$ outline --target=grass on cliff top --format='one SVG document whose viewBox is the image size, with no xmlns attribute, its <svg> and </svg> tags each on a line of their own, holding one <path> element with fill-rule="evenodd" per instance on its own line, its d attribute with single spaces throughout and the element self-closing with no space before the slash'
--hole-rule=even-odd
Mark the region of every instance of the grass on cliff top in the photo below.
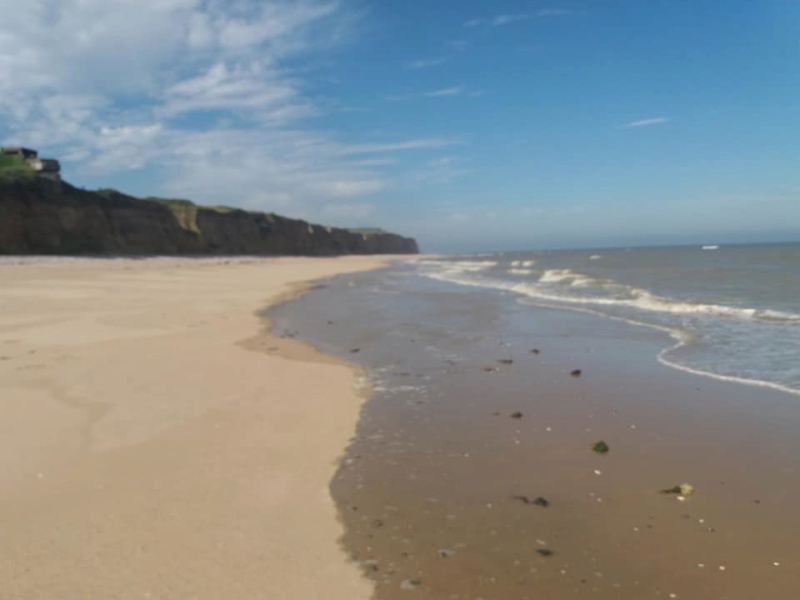
<svg viewBox="0 0 800 600">
<path fill-rule="evenodd" d="M 387 232 L 380 228 L 346 228 L 347 231 L 352 233 L 359 234 L 382 234 Z"/>
<path fill-rule="evenodd" d="M 0 183 L 9 183 L 23 181 L 31 181 L 36 180 L 37 176 L 34 170 L 26 166 L 10 166 L 8 167 L 0 168 Z"/>
<path fill-rule="evenodd" d="M 160 203 L 171 208 L 184 208 L 195 207 L 199 209 L 209 210 L 220 213 L 226 213 L 241 210 L 234 207 L 219 205 L 208 206 L 204 205 L 197 205 L 190 200 L 173 198 L 147 197 L 146 200 Z"/>
<path fill-rule="evenodd" d="M 151 196 L 142 199 L 148 201 L 159 203 L 173 210 L 181 210 L 195 207 L 199 209 L 211 210 L 220 213 L 226 213 L 241 210 L 237 208 L 223 205 L 216 205 L 212 206 L 198 205 L 191 201 L 186 199 L 176 198 L 166 198 Z M 105 188 L 97 190 L 97 194 L 110 198 L 117 196 L 128 196 L 113 188 Z"/>
</svg>

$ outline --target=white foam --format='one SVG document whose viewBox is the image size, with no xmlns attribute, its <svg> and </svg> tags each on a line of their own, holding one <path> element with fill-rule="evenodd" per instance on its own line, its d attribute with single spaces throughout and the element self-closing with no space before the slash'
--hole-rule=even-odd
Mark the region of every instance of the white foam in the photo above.
<svg viewBox="0 0 800 600">
<path fill-rule="evenodd" d="M 428 271 L 424 273 L 429 277 L 458 284 L 507 290 L 547 301 L 583 305 L 628 307 L 644 311 L 674 314 L 721 316 L 735 318 L 785 322 L 800 325 L 800 314 L 778 311 L 689 302 L 659 296 L 644 289 L 629 286 L 607 279 L 598 279 L 567 269 L 556 269 L 544 271 L 537 283 L 522 283 L 489 279 L 472 279 L 461 277 L 466 274 L 484 271 L 498 264 L 491 261 L 428 261 L 441 267 L 434 272 Z M 569 287 L 587 288 L 592 286 L 602 288 L 614 294 L 614 297 L 592 295 L 576 296 L 569 293 Z M 560 287 L 549 284 L 566 284 Z"/>
<path fill-rule="evenodd" d="M 515 275 L 528 276 L 533 274 L 533 270 L 529 269 L 512 268 L 507 271 L 508 274 Z"/>
<path fill-rule="evenodd" d="M 715 373 L 686 366 L 669 358 L 669 354 L 689 344 L 693 338 L 691 334 L 682 330 L 598 311 L 598 306 L 627 306 L 647 311 L 686 314 L 705 314 L 735 318 L 780 321 L 800 324 L 800 315 L 777 311 L 730 307 L 719 305 L 695 304 L 659 297 L 645 290 L 628 288 L 635 293 L 635 298 L 623 299 L 565 296 L 543 292 L 536 284 L 504 282 L 497 280 L 477 280 L 442 272 L 437 273 L 427 272 L 426 277 L 465 286 L 490 288 L 514 292 L 537 305 L 588 313 L 660 331 L 669 335 L 676 343 L 660 352 L 657 357 L 658 361 L 665 366 L 696 375 L 729 382 L 771 389 L 800 396 L 800 390 L 776 383 Z M 565 269 L 546 272 L 552 282 L 574 280 L 580 274 Z M 544 275 L 539 281 L 544 281 Z"/>
</svg>

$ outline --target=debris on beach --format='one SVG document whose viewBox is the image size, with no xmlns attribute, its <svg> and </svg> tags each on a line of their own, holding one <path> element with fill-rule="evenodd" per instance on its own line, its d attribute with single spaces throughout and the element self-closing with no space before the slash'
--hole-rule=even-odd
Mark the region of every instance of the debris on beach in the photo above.
<svg viewBox="0 0 800 600">
<path fill-rule="evenodd" d="M 576 378 L 581 376 L 582 372 L 580 369 L 574 369 L 574 370 L 570 372 L 570 374 L 572 377 L 576 377 Z"/>
<path fill-rule="evenodd" d="M 540 548 L 542 549 L 537 549 L 537 553 L 544 557 L 549 557 L 553 555 L 554 553 L 553 551 L 546 548 Z"/>
<path fill-rule="evenodd" d="M 536 348 L 535 348 L 531 350 L 531 354 L 532 353 L 536 355 L 540 354 L 540 350 Z"/>
<path fill-rule="evenodd" d="M 494 372 L 498 370 L 496 367 L 488 366 L 486 367 L 484 367 L 483 370 L 485 372 Z"/>
<path fill-rule="evenodd" d="M 548 500 L 541 496 L 534 498 L 529 497 L 524 495 L 517 495 L 512 498 L 518 500 L 529 505 L 533 505 L 543 507 L 547 507 L 551 504 Z"/>
<path fill-rule="evenodd" d="M 350 353 L 356 353 L 360 352 L 360 348 L 354 348 L 350 350 Z"/>
<path fill-rule="evenodd" d="M 400 584 L 400 589 L 408 591 L 414 590 L 420 586 L 422 582 L 418 579 L 404 579 Z"/>
<path fill-rule="evenodd" d="M 448 549 L 439 549 L 438 552 L 439 556 L 443 558 L 448 558 L 454 556 L 456 552 L 454 550 Z"/>
<path fill-rule="evenodd" d="M 517 411 L 513 413 L 509 416 L 513 419 L 520 419 L 523 417 L 523 413 L 519 411 Z"/>
<path fill-rule="evenodd" d="M 514 363 L 513 359 L 501 359 L 497 361 L 501 364 L 508 365 L 510 365 Z"/>
<path fill-rule="evenodd" d="M 694 488 L 691 484 L 685 483 L 680 484 L 669 488 L 664 489 L 659 493 L 666 494 L 673 494 L 684 498 L 689 496 L 694 493 Z"/>
<path fill-rule="evenodd" d="M 602 441 L 598 441 L 598 442 L 594 444 L 592 448 L 595 453 L 602 454 L 608 453 L 610 449 L 606 442 Z"/>
</svg>

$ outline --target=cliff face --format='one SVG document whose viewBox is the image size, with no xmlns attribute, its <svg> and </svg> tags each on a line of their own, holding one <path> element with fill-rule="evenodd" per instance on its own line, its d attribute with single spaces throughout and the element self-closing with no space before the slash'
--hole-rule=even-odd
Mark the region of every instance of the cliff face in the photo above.
<svg viewBox="0 0 800 600">
<path fill-rule="evenodd" d="M 116 192 L 91 192 L 77 189 L 68 184 L 40 180 L 0 183 L 0 254 L 127 254 L 310 255 L 369 254 L 413 254 L 419 252 L 415 240 L 388 233 L 358 233 L 343 229 L 328 228 L 274 215 L 231 209 L 204 208 L 187 203 L 168 204 L 135 198 Z"/>
</svg>

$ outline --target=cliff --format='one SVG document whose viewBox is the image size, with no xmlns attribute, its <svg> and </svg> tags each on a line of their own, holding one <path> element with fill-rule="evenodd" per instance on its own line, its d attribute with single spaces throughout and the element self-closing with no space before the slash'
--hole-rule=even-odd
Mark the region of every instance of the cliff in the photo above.
<svg viewBox="0 0 800 600">
<path fill-rule="evenodd" d="M 78 189 L 68 184 L 40 179 L 23 178 L 0 183 L 0 254 L 76 254 L 151 255 L 155 254 L 280 255 L 405 254 L 418 253 L 416 240 L 380 231 L 361 232 L 320 226 L 275 215 L 222 207 L 201 207 L 190 202 L 135 198 L 112 190 L 93 192 Z"/>
</svg>

